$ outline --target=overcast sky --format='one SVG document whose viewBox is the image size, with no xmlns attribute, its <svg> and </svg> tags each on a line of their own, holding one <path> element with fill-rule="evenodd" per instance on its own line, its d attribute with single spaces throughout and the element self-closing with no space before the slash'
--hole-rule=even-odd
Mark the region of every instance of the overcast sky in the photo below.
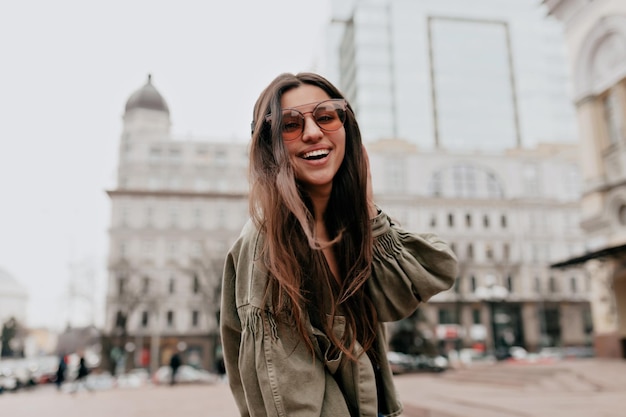
<svg viewBox="0 0 626 417">
<path fill-rule="evenodd" d="M 101 295 L 105 282 L 110 206 L 105 190 L 114 187 L 117 152 L 125 103 L 129 96 L 145 83 L 148 72 L 170 107 L 173 135 L 201 139 L 247 141 L 253 103 L 264 86 L 279 73 L 313 70 L 323 71 L 324 27 L 330 16 L 329 1 L 263 0 L 210 1 L 206 0 L 109 0 L 105 1 L 57 0 L 21 0 L 0 3 L 0 266 L 14 276 L 30 293 L 27 325 L 62 328 L 68 321 L 71 304 L 67 294 L 73 265 L 84 265 L 74 270 L 84 283 L 91 276 L 96 284 L 89 290 Z M 98 325 L 102 320 L 102 296 L 97 296 L 95 310 L 81 305 L 75 297 L 73 325 L 90 323 L 92 309 Z"/>
</svg>

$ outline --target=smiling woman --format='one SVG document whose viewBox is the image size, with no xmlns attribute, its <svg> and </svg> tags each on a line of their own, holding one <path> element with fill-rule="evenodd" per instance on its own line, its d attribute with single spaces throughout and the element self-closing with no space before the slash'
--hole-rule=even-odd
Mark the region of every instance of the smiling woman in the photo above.
<svg viewBox="0 0 626 417">
<path fill-rule="evenodd" d="M 250 220 L 232 247 L 225 262 L 220 323 L 225 364 L 231 389 L 242 415 L 259 416 L 313 415 L 334 417 L 399 415 L 403 409 L 397 397 L 387 356 L 387 344 L 383 323 L 407 317 L 423 302 L 452 285 L 457 272 L 456 258 L 446 244 L 432 234 L 414 234 L 403 230 L 374 204 L 368 158 L 352 108 L 337 88 L 324 78 L 314 73 L 285 74 L 276 77 L 263 91 L 254 106 L 250 152 Z"/>
</svg>

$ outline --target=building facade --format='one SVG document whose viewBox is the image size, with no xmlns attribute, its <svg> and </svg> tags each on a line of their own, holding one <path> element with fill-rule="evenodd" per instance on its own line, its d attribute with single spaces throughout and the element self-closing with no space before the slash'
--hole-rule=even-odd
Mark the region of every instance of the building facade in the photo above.
<svg viewBox="0 0 626 417">
<path fill-rule="evenodd" d="M 626 2 L 619 0 L 584 1 L 580 0 L 545 0 L 545 4 L 550 12 L 551 17 L 563 21 L 565 28 L 565 35 L 573 81 L 573 101 L 575 105 L 581 142 L 582 180 L 583 187 L 581 224 L 585 234 L 585 250 L 577 256 L 557 262 L 553 267 L 560 269 L 584 265 L 593 277 L 593 313 L 596 350 L 600 356 L 626 358 L 626 272 L 624 260 L 626 253 Z"/>
<path fill-rule="evenodd" d="M 155 368 L 166 363 L 175 350 L 185 350 L 185 362 L 213 370 L 219 350 L 218 318 L 222 267 L 225 256 L 247 218 L 247 144 L 215 143 L 197 140 L 178 140 L 171 135 L 169 107 L 149 77 L 146 84 L 130 96 L 126 104 L 119 150 L 117 186 L 108 192 L 111 203 L 105 331 L 111 336 L 111 349 L 116 359 L 134 360 L 134 365 Z"/>
<path fill-rule="evenodd" d="M 435 296 L 424 308 L 427 324 L 443 350 L 456 349 L 481 344 L 489 350 L 501 350 L 509 346 L 522 346 L 531 352 L 547 346 L 589 346 L 591 342 L 591 322 L 588 296 L 591 282 L 584 269 L 553 270 L 549 267 L 554 261 L 577 253 L 583 249 L 583 235 L 580 226 L 580 178 L 577 146 L 569 144 L 544 144 L 533 148 L 494 153 L 472 153 L 419 150 L 414 144 L 397 140 L 382 140 L 367 145 L 371 161 L 374 192 L 377 203 L 409 230 L 436 233 L 451 244 L 459 259 L 460 271 L 455 289 Z"/>
<path fill-rule="evenodd" d="M 550 271 L 550 262 L 581 252 L 583 245 L 579 219 L 580 173 L 575 145 L 557 144 L 496 152 L 449 152 L 442 150 L 421 151 L 415 144 L 400 140 L 382 140 L 368 143 L 376 202 L 410 231 L 435 232 L 451 243 L 460 260 L 461 270 L 456 288 L 434 298 L 422 308 L 424 334 L 443 351 L 482 343 L 493 349 L 506 343 L 536 350 L 543 346 L 586 346 L 590 331 L 587 292 L 589 282 L 583 270 Z M 218 328 L 221 275 L 225 254 L 248 218 L 247 143 L 176 140 L 170 133 L 169 107 L 150 80 L 127 100 L 120 143 L 117 187 L 109 191 L 111 210 L 105 332 L 110 336 L 108 349 L 117 360 L 123 357 L 134 366 L 157 367 L 166 363 L 175 350 L 184 350 L 185 361 L 212 370 L 220 353 Z"/>
<path fill-rule="evenodd" d="M 23 329 L 26 327 L 28 294 L 26 289 L 10 274 L 0 266 L 0 357 L 24 356 L 24 336 Z"/>
<path fill-rule="evenodd" d="M 416 144 L 422 149 L 444 149 L 449 151 L 498 150 L 535 145 L 541 142 L 573 142 L 576 138 L 574 110 L 568 96 L 568 75 L 561 23 L 545 19 L 546 11 L 539 0 L 472 0 L 332 0 L 333 17 L 328 29 L 328 77 L 339 85 L 348 97 L 361 123 L 364 137 L 367 141 L 390 138 L 401 138 Z"/>
<path fill-rule="evenodd" d="M 14 277 L 5 270 L 0 267 L 0 326 L 11 318 L 15 318 L 21 325 L 25 325 L 26 323 L 28 295 L 26 288 L 21 285 Z"/>
</svg>

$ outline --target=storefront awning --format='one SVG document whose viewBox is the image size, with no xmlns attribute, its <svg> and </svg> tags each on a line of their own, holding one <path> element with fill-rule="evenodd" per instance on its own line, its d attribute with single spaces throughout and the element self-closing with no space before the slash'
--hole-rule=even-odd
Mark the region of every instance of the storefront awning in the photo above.
<svg viewBox="0 0 626 417">
<path fill-rule="evenodd" d="M 603 248 L 595 251 L 586 253 L 583 255 L 575 257 L 559 262 L 550 265 L 550 268 L 563 268 L 572 267 L 583 263 L 589 260 L 594 259 L 605 258 L 609 257 L 616 258 L 626 256 L 626 244 L 625 244 L 615 246 Z"/>
</svg>

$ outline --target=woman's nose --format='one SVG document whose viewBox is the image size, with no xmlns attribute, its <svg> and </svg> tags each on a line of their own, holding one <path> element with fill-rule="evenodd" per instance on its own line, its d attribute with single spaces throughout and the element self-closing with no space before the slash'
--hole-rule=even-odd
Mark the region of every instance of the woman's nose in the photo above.
<svg viewBox="0 0 626 417">
<path fill-rule="evenodd" d="M 303 135 L 302 137 L 303 141 L 307 141 L 318 140 L 323 137 L 323 132 L 317 124 L 311 115 L 305 115 L 304 128 Z"/>
</svg>

